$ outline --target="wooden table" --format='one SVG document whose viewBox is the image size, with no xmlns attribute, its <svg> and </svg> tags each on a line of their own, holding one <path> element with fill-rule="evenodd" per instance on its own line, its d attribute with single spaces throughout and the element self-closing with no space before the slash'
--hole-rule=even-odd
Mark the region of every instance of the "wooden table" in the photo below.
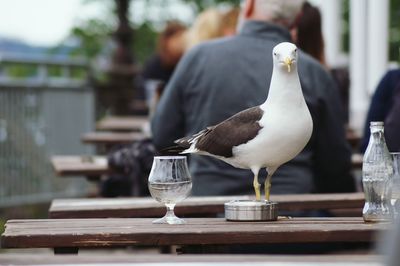
<svg viewBox="0 0 400 266">
<path fill-rule="evenodd" d="M 138 132 L 106 132 L 101 131 L 97 132 L 93 132 L 85 133 L 81 138 L 82 142 L 86 143 L 102 145 L 107 145 L 124 144 L 131 143 L 135 141 L 141 140 L 145 138 L 145 134 Z"/>
<path fill-rule="evenodd" d="M 275 266 L 283 262 L 285 266 L 298 265 L 321 265 L 321 263 L 329 263 L 329 265 L 347 265 L 350 263 L 354 266 L 374 265 L 377 266 L 383 265 L 383 257 L 375 255 L 316 255 L 255 255 L 182 255 L 178 256 L 172 255 L 149 254 L 145 255 L 139 254 L 130 255 L 122 254 L 99 254 L 91 255 L 87 254 L 78 256 L 62 255 L 57 256 L 46 254 L 24 254 L 19 253 L 15 254 L 0 254 L 0 262 L 6 265 L 77 265 L 100 265 L 104 266 L 125 264 L 146 266 L 149 262 L 152 265 L 163 265 L 176 266 L 176 262 L 182 265 L 194 266 L 211 265 L 219 266 L 234 265 L 246 265 L 251 264 L 256 266 L 267 265 Z"/>
<path fill-rule="evenodd" d="M 129 217 L 133 218 L 158 217 L 162 216 L 165 212 L 165 207 L 151 198 L 94 198 L 90 199 L 59 199 L 53 200 L 49 210 L 49 218 L 119 218 Z M 318 210 L 323 209 L 327 210 L 344 209 L 358 209 L 361 217 L 361 209 L 364 204 L 364 193 L 342 193 L 340 194 L 310 194 L 288 195 L 271 195 L 271 200 L 279 202 L 279 209 L 292 211 L 303 210 Z M 183 216 L 204 215 L 214 215 L 224 212 L 224 203 L 232 200 L 249 199 L 253 199 L 253 196 L 222 196 L 218 197 L 190 197 L 177 205 L 175 209 L 177 215 Z"/>
<path fill-rule="evenodd" d="M 147 117 L 139 116 L 126 116 L 122 117 L 114 116 L 110 116 L 104 118 L 98 122 L 96 126 L 97 130 L 116 131 L 142 131 L 143 127 L 150 121 Z"/>
<path fill-rule="evenodd" d="M 347 129 L 346 132 L 346 138 L 349 143 L 352 147 L 353 149 L 357 149 L 359 145 L 361 140 L 361 136 L 358 135 L 355 131 L 351 129 Z"/>
<path fill-rule="evenodd" d="M 77 252 L 79 248 L 94 248 L 134 246 L 153 246 L 158 247 L 176 245 L 186 246 L 199 245 L 205 246 L 226 245 L 276 244 L 313 243 L 325 244 L 332 243 L 370 243 L 374 241 L 376 234 L 388 229 L 391 224 L 379 223 L 364 223 L 362 218 L 295 218 L 291 219 L 283 218 L 273 222 L 229 222 L 222 218 L 190 218 L 186 219 L 187 224 L 182 225 L 152 224 L 152 218 L 119 218 L 97 219 L 49 219 L 27 220 L 11 220 L 7 221 L 4 232 L 1 237 L 1 248 L 56 248 L 60 251 Z"/>
<path fill-rule="evenodd" d="M 108 165 L 107 158 L 103 156 L 52 156 L 51 161 L 53 166 L 58 176 L 85 176 L 95 178 L 100 178 L 100 176 L 106 174 L 110 172 Z"/>
<path fill-rule="evenodd" d="M 111 172 L 108 166 L 107 159 L 105 156 L 53 156 L 51 159 L 52 164 L 58 176 L 75 176 L 79 175 L 84 176 L 100 176 Z M 352 158 L 352 164 L 354 169 L 360 169 L 362 166 L 362 155 L 358 154 L 354 154 Z"/>
</svg>

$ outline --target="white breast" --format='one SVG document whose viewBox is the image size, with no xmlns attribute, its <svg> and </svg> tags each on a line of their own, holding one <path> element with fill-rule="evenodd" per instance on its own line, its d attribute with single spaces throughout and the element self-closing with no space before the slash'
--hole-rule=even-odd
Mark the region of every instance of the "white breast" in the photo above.
<svg viewBox="0 0 400 266">
<path fill-rule="evenodd" d="M 311 116 L 303 98 L 298 104 L 288 106 L 285 104 L 272 104 L 264 106 L 265 113 L 259 124 L 263 127 L 255 138 L 247 143 L 238 146 L 233 149 L 234 155 L 241 155 L 235 159 L 234 163 L 244 166 L 250 167 L 277 167 L 290 160 L 300 153 L 309 141 L 312 133 L 313 125 Z"/>
</svg>

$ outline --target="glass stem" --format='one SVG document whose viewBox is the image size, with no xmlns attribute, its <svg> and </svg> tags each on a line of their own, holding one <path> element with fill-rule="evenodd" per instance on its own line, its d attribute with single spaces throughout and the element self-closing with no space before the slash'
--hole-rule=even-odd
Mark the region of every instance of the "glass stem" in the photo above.
<svg viewBox="0 0 400 266">
<path fill-rule="evenodd" d="M 167 208 L 167 211 L 165 217 L 175 217 L 174 210 L 174 208 L 176 204 L 165 204 Z"/>
</svg>

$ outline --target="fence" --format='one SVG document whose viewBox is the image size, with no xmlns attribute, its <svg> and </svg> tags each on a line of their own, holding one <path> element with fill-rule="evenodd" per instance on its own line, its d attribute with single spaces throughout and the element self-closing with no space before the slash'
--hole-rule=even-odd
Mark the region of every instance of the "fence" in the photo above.
<svg viewBox="0 0 400 266">
<path fill-rule="evenodd" d="M 81 179 L 64 179 L 56 177 L 50 163 L 50 156 L 57 154 L 91 154 L 93 150 L 80 144 L 80 134 L 93 129 L 94 117 L 94 94 L 88 83 L 87 75 L 88 71 L 87 63 L 83 60 L 68 60 L 41 58 L 22 58 L 14 56 L 0 57 L 0 207 L 47 201 L 55 197 L 62 197 L 83 194 L 86 189 L 86 182 Z"/>
</svg>

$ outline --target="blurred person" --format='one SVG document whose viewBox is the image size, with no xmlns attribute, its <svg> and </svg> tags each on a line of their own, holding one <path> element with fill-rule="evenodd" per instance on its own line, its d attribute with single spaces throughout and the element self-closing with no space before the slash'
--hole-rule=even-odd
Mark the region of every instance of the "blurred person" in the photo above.
<svg viewBox="0 0 400 266">
<path fill-rule="evenodd" d="M 145 64 L 143 70 L 141 77 L 147 101 L 147 105 L 149 110 L 149 116 L 151 117 L 160 96 L 165 85 L 169 80 L 174 70 L 185 50 L 185 42 L 186 26 L 176 21 L 168 21 L 164 29 L 160 34 L 158 38 L 157 49 L 156 53 L 149 58 Z"/>
<path fill-rule="evenodd" d="M 387 144 L 389 148 L 390 151 L 395 152 L 400 152 L 400 84 L 397 84 L 397 85 L 394 92 L 393 99 L 393 104 L 389 112 L 386 117 L 384 122 L 385 124 L 385 135 L 387 140 Z"/>
<path fill-rule="evenodd" d="M 291 33 L 294 43 L 302 50 L 310 55 L 317 60 L 323 65 L 326 66 L 325 56 L 324 51 L 324 41 L 322 31 L 322 21 L 321 14 L 318 8 L 313 6 L 309 2 L 305 2 L 302 7 L 301 11 L 291 26 Z"/>
<path fill-rule="evenodd" d="M 385 138 L 387 138 L 387 145 L 389 150 L 393 152 L 399 151 L 398 146 L 400 135 L 396 135 L 395 132 L 399 133 L 400 114 L 397 113 L 399 109 L 400 79 L 400 69 L 395 69 L 387 72 L 380 81 L 372 97 L 365 124 L 364 129 L 363 137 L 360 148 L 361 152 L 365 152 L 369 141 L 370 134 L 370 130 L 369 126 L 371 121 L 383 121 L 388 123 L 385 127 Z"/>
<path fill-rule="evenodd" d="M 223 12 L 222 19 L 222 36 L 231 36 L 236 34 L 237 30 L 238 21 L 240 12 L 240 9 L 238 8 L 232 8 L 224 13 Z"/>
<path fill-rule="evenodd" d="M 322 18 L 320 10 L 306 1 L 303 5 L 302 9 L 290 27 L 293 40 L 298 47 L 318 61 L 325 67 L 326 67 L 333 77 L 338 87 L 342 105 L 344 111 L 343 113 L 346 123 L 348 122 L 349 88 L 350 83 L 348 69 L 346 68 L 329 68 L 325 59 L 325 48 L 322 30 Z"/>
<path fill-rule="evenodd" d="M 240 111 L 260 104 L 265 101 L 272 72 L 272 48 L 279 43 L 291 40 L 289 28 L 302 6 L 303 0 L 246 0 L 241 11 L 243 22 L 237 35 L 206 42 L 198 45 L 185 54 L 164 91 L 152 121 L 153 144 L 160 150 L 174 145 L 174 140 L 196 133 L 205 127 L 214 125 Z M 339 115 L 342 111 L 336 86 L 334 82 L 321 64 L 300 50 L 298 69 L 304 95 L 312 116 L 314 125 L 313 135 L 304 150 L 295 158 L 278 169 L 272 179 L 272 194 L 324 192 L 349 192 L 355 190 L 354 181 L 351 175 L 351 150 L 345 138 L 344 123 Z M 248 181 L 254 178 L 250 170 L 237 169 L 219 160 L 205 156 L 191 155 L 189 167 L 193 176 L 193 195 L 226 195 L 253 194 L 253 188 Z M 259 176 L 267 176 L 264 170 Z"/>
<path fill-rule="evenodd" d="M 184 48 L 185 44 L 184 37 L 186 30 L 186 26 L 176 21 L 168 21 L 164 29 L 160 34 L 158 38 L 157 49 L 156 53 L 149 58 L 146 62 L 144 66 L 142 75 L 144 80 L 158 80 L 167 83 L 169 80 L 176 66 L 184 52 Z"/>
<path fill-rule="evenodd" d="M 222 29 L 223 17 L 221 13 L 216 9 L 207 9 L 198 15 L 193 24 L 188 31 L 186 38 L 187 38 L 186 43 L 186 50 L 190 49 L 194 46 L 202 42 L 212 39 L 217 38 L 222 36 Z"/>
</svg>

